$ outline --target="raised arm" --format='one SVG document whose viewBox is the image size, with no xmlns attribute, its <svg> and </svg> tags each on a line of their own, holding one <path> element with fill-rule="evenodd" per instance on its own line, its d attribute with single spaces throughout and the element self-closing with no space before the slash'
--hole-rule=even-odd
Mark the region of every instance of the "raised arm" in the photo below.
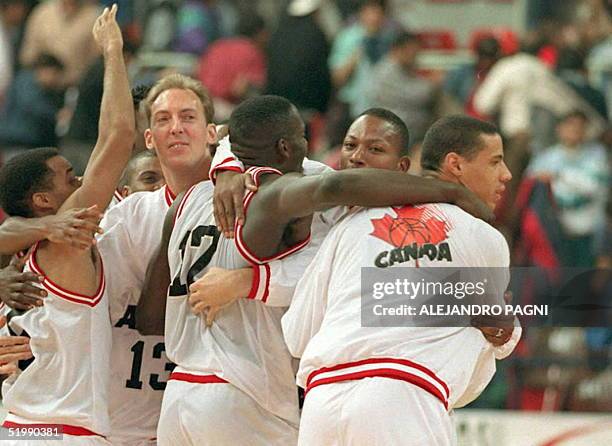
<svg viewBox="0 0 612 446">
<path fill-rule="evenodd" d="M 102 51 L 105 63 L 104 78 L 104 91 L 101 104 L 98 139 L 92 153 L 84 175 L 82 186 L 66 200 L 61 209 L 97 205 L 99 209 L 106 209 L 111 200 L 118 182 L 131 153 L 135 131 L 134 116 L 128 78 L 122 51 L 123 43 L 121 32 L 115 18 L 118 6 L 114 5 L 111 9 L 106 8 L 96 21 L 93 30 L 94 39 Z"/>
<path fill-rule="evenodd" d="M 175 217 L 178 207 L 182 200 L 182 193 L 177 198 L 166 214 L 162 235 L 162 241 L 148 268 L 141 296 L 138 303 L 136 311 L 136 326 L 139 332 L 144 335 L 164 335 L 165 322 L 166 300 L 171 280 L 170 275 L 170 269 L 168 259 L 168 247 L 174 224 Z"/>
<path fill-rule="evenodd" d="M 93 234 L 102 232 L 98 225 L 101 216 L 96 206 L 84 209 L 72 209 L 53 215 L 37 218 L 8 217 L 0 227 L 0 254 L 9 255 L 28 248 L 38 241 L 45 239 L 58 243 L 65 243 L 78 248 L 89 248 L 95 241 Z"/>
</svg>

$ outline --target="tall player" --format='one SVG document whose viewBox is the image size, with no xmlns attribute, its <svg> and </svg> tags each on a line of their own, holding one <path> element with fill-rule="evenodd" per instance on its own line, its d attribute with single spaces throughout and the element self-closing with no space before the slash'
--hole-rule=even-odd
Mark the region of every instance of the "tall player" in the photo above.
<svg viewBox="0 0 612 446">
<path fill-rule="evenodd" d="M 359 278 L 363 267 L 381 265 L 375 261 L 381 254 L 403 246 L 386 237 L 385 229 L 394 219 L 414 218 L 427 227 L 434 225 L 443 228 L 443 236 L 437 241 L 448 243 L 450 254 L 445 262 L 425 256 L 415 259 L 405 259 L 391 267 L 414 267 L 417 260 L 420 267 L 509 267 L 509 250 L 502 235 L 486 223 L 476 219 L 453 205 L 429 205 L 360 210 L 350 215 L 331 231 L 297 287 L 292 305 L 282 321 L 285 338 L 292 354 L 301 358 L 297 379 L 307 393 L 300 426 L 299 444 L 353 445 L 422 444 L 455 445 L 454 430 L 449 411 L 475 399 L 488 383 L 495 371 L 495 359 L 507 356 L 516 344 L 521 330 L 515 330 L 513 341 L 495 349 L 472 327 L 443 328 L 361 327 L 361 284 Z M 436 122 L 427 133 L 423 145 L 422 165 L 429 176 L 467 186 L 493 209 L 511 176 L 504 163 L 501 137 L 493 125 L 467 117 L 447 117 Z M 333 417 L 342 412 L 342 418 Z"/>
<path fill-rule="evenodd" d="M 162 397 L 168 375 L 173 366 L 166 357 L 163 336 L 141 336 L 136 329 L 136 306 L 140 298 L 148 266 L 160 244 L 164 216 L 178 193 L 207 178 L 210 164 L 209 145 L 216 142 L 215 128 L 212 123 L 214 111 L 210 97 L 199 82 L 181 75 L 170 75 L 157 82 L 148 93 L 144 105 L 149 127 L 145 132 L 145 141 L 148 149 L 157 155 L 167 185 L 153 192 L 132 194 L 108 211 L 101 224 L 105 233 L 98 239 L 98 247 L 104 256 L 113 260 L 106 268 L 108 293 L 110 302 L 113 339 L 111 367 L 111 442 L 118 445 L 154 445 Z"/>
<path fill-rule="evenodd" d="M 188 285 L 210 266 L 235 268 L 288 255 L 303 246 L 309 237 L 312 211 L 342 202 L 348 204 L 378 204 L 382 201 L 401 203 L 419 195 L 421 199 L 445 197 L 444 192 L 436 188 L 437 184 L 401 174 L 364 172 L 354 175 L 339 173 L 317 177 L 303 177 L 288 172 L 300 171 L 305 151 L 304 125 L 296 109 L 282 97 L 265 96 L 246 101 L 235 110 L 230 119 L 230 136 L 237 152 L 251 165 L 270 165 L 276 168 L 254 168 L 253 172 L 259 185 L 258 193 L 247 195 L 249 217 L 245 226 L 238 228 L 236 247 L 231 240 L 221 238 L 214 225 L 212 202 L 212 188 L 209 182 L 203 182 L 190 189 L 168 214 L 164 230 L 172 279 L 165 313 L 165 338 L 169 358 L 177 364 L 165 393 L 158 432 L 160 444 L 292 444 L 296 440 L 297 404 L 290 357 L 283 342 L 279 322 L 285 308 L 264 305 L 252 300 L 242 300 L 227 308 L 210 328 L 191 312 L 188 301 Z M 156 301 L 148 291 L 139 303 L 138 324 L 146 329 L 154 328 L 165 298 Z M 382 177 L 399 182 L 394 188 L 381 184 Z M 157 280 L 165 276 L 162 268 L 153 275 Z M 156 280 L 154 288 L 164 290 L 163 281 Z M 303 184 L 300 194 L 292 186 L 294 182 Z M 298 208 L 295 203 L 299 195 L 303 205 Z"/>
<path fill-rule="evenodd" d="M 108 444 L 104 437 L 109 433 L 108 406 L 108 367 L 111 339 L 102 259 L 96 249 L 81 249 L 44 240 L 33 248 L 26 267 L 44 277 L 42 284 L 48 294 L 44 305 L 12 318 L 8 324 L 15 332 L 27 332 L 31 338 L 30 345 L 35 359 L 20 375 L 11 377 L 3 385 L 3 403 L 9 413 L 3 425 L 4 445 L 48 444 L 36 438 L 24 441 L 10 435 L 13 429 L 35 424 L 61 430 L 70 444 L 81 445 Z M 115 4 L 110 10 L 106 8 L 93 26 L 93 35 L 105 59 L 104 90 L 101 107 L 99 136 L 81 183 L 75 176 L 69 163 L 53 149 L 35 149 L 44 161 L 44 176 L 31 177 L 32 184 L 20 192 L 20 196 L 9 197 L 11 203 L 24 201 L 34 216 L 50 215 L 70 208 L 97 206 L 98 210 L 107 208 L 120 176 L 130 156 L 135 127 L 127 75 L 122 53 L 122 36 L 115 18 L 117 9 Z M 2 168 L 0 188 L 16 190 L 9 185 L 28 171 L 27 158 L 15 157 Z"/>
</svg>

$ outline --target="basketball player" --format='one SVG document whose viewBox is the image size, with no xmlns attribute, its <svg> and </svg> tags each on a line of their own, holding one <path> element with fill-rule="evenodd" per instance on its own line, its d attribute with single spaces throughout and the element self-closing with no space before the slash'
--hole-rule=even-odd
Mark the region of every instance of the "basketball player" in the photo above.
<svg viewBox="0 0 612 446">
<path fill-rule="evenodd" d="M 109 444 L 104 437 L 109 431 L 107 399 L 108 395 L 108 368 L 111 340 L 102 260 L 96 249 L 82 249 L 46 240 L 37 244 L 30 253 L 27 268 L 44 277 L 42 283 L 48 294 L 45 305 L 13 317 L 9 322 L 11 329 L 18 333 L 27 332 L 31 338 L 30 345 L 35 359 L 20 375 L 10 377 L 3 385 L 3 405 L 9 412 L 3 426 L 3 445 L 54 444 L 52 440 L 18 438 L 10 433 L 16 428 L 26 428 L 33 424 L 63 431 L 65 441 L 75 445 Z M 122 53 L 123 40 L 116 19 L 117 5 L 105 8 L 93 27 L 94 37 L 103 54 L 105 62 L 104 89 L 101 107 L 99 136 L 81 183 L 75 176 L 69 163 L 53 149 L 36 149 L 9 161 L 0 172 L 0 189 L 14 191 L 15 195 L 2 204 L 7 213 L 22 216 L 33 215 L 37 217 L 53 214 L 77 207 L 104 209 L 108 206 L 118 181 L 130 155 L 134 133 L 134 121 L 127 75 Z M 42 166 L 37 175 L 30 176 L 28 186 L 17 191 L 13 183 L 22 183 L 25 172 L 29 172 L 33 155 Z M 27 210 L 20 211 L 18 206 L 24 202 Z"/>
<path fill-rule="evenodd" d="M 508 267 L 509 251 L 503 236 L 488 224 L 471 216 L 453 205 L 427 205 L 375 209 L 363 209 L 353 213 L 333 228 L 297 286 L 292 305 L 282 320 L 287 344 L 293 356 L 301 358 L 297 380 L 307 393 L 301 419 L 299 444 L 353 445 L 422 444 L 456 445 L 450 411 L 475 399 L 489 382 L 495 371 L 495 359 L 507 356 L 516 344 L 521 330 L 515 330 L 512 341 L 501 347 L 493 347 L 472 327 L 445 328 L 361 327 L 361 287 L 359 278 L 363 267 L 414 267 L 417 262 L 420 267 Z M 471 118 L 459 116 L 444 118 L 435 123 L 426 134 L 423 144 L 422 165 L 428 176 L 467 186 L 493 209 L 511 176 L 504 163 L 501 137 L 493 125 Z M 385 261 L 385 254 L 404 245 L 386 235 L 385 228 L 402 218 L 418 219 L 426 228 L 436 224 L 444 232 L 437 242 L 448 243 L 449 254 L 444 261 L 426 256 L 415 259 L 405 258 L 393 265 Z"/>
<path fill-rule="evenodd" d="M 190 300 L 196 313 L 204 313 L 209 325 L 219 311 L 235 299 L 248 296 L 251 290 L 258 290 L 260 296 L 269 305 L 288 306 L 295 289 L 295 285 L 316 253 L 321 240 L 313 240 L 307 248 L 282 261 L 271 262 L 266 265 L 255 265 L 252 269 L 228 270 L 213 268 L 191 286 Z M 406 156 L 409 145 L 408 129 L 398 116 L 386 109 L 372 108 L 364 112 L 352 124 L 346 134 L 341 151 L 341 169 L 362 168 L 366 167 L 407 172 L 410 160 Z M 218 172 L 220 180 L 226 176 L 222 171 L 229 166 L 231 171 L 241 171 L 245 168 L 228 149 L 219 156 L 215 155 L 215 159 L 223 159 L 225 166 L 214 161 L 211 176 Z M 497 335 L 497 329 L 486 327 L 479 327 L 487 339 L 495 345 L 501 345 L 508 341 L 512 333 L 509 329 L 504 331 L 502 336 Z M 231 209 L 232 200 L 215 200 L 216 207 L 225 201 L 228 205 L 215 212 L 216 217 L 228 210 L 233 214 Z M 326 212 L 325 216 L 329 228 L 344 210 L 338 210 L 334 213 Z M 218 220 L 225 220 L 223 215 Z M 261 279 L 269 276 L 269 280 Z"/>
<path fill-rule="evenodd" d="M 153 151 L 148 151 L 139 152 L 132 156 L 120 180 L 118 190 L 120 190 L 121 195 L 124 199 L 129 195 L 136 192 L 150 191 L 154 191 L 161 188 L 165 184 L 163 174 L 159 160 Z"/>
<path fill-rule="evenodd" d="M 188 190 L 183 199 L 169 211 L 164 230 L 172 280 L 166 305 L 165 335 L 168 357 L 177 364 L 165 391 L 158 431 L 158 444 L 291 444 L 295 442 L 297 417 L 297 402 L 290 357 L 283 342 L 279 323 L 285 308 L 269 306 L 244 299 L 227 308 L 212 327 L 207 327 L 191 312 L 188 301 L 188 287 L 207 267 L 216 266 L 235 268 L 287 256 L 304 246 L 309 238 L 313 208 L 334 205 L 339 201 L 351 204 L 377 204 L 383 199 L 389 202 L 403 202 L 418 194 L 438 198 L 445 195 L 433 183 L 401 174 L 361 172 L 356 175 L 336 173 L 319 177 L 303 177 L 289 173 L 279 177 L 281 173 L 301 170 L 305 150 L 304 125 L 296 109 L 285 98 L 263 96 L 246 101 L 235 110 L 230 119 L 229 130 L 236 152 L 253 165 L 270 165 L 281 169 L 253 168 L 255 180 L 259 187 L 257 193 L 247 195 L 249 217 L 244 227 L 238 227 L 236 243 L 220 237 L 214 225 L 212 202 L 212 184 L 203 182 Z M 159 279 L 169 275 L 161 269 L 150 274 L 156 280 L 140 301 L 137 314 L 140 327 L 148 330 L 161 328 L 159 315 L 162 301 L 152 299 L 154 289 L 168 289 Z M 384 179 L 398 180 L 398 187 L 384 186 L 380 181 Z M 298 193 L 302 200 L 310 196 L 298 210 L 296 204 Z M 292 190 L 292 182 L 304 184 L 301 191 Z M 290 199 L 283 194 L 292 192 L 296 195 Z"/>
<path fill-rule="evenodd" d="M 154 445 L 162 396 L 169 372 L 173 367 L 166 357 L 163 336 L 141 336 L 136 329 L 135 309 L 141 294 L 147 268 L 160 244 L 164 216 L 178 193 L 207 177 L 210 163 L 208 145 L 216 141 L 215 127 L 212 123 L 214 111 L 210 97 L 199 82 L 181 75 L 169 75 L 158 81 L 149 92 L 143 105 L 149 125 L 145 132 L 145 141 L 149 152 L 155 153 L 167 184 L 154 192 L 132 194 L 108 211 L 101 224 L 105 233 L 98 239 L 98 247 L 105 257 L 114 259 L 106 269 L 108 279 L 107 283 L 113 329 L 113 344 L 111 358 L 111 442 L 118 445 Z"/>
</svg>

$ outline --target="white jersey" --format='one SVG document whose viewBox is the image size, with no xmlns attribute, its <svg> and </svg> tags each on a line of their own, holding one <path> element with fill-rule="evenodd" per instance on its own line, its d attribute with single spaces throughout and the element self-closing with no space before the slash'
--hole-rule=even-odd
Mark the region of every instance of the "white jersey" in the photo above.
<svg viewBox="0 0 612 446">
<path fill-rule="evenodd" d="M 213 266 L 232 269 L 247 267 L 251 265 L 241 255 L 233 241 L 220 236 L 215 225 L 212 202 L 213 186 L 209 180 L 198 184 L 188 191 L 178 209 L 168 251 L 172 279 L 167 302 L 165 332 L 167 356 L 178 365 L 170 378 L 193 382 L 228 382 L 240 389 L 252 398 L 262 407 L 273 414 L 295 425 L 298 421 L 298 404 L 291 358 L 283 340 L 280 322 L 286 308 L 265 305 L 255 300 L 240 299 L 219 313 L 211 327 L 206 327 L 201 317 L 192 313 L 188 300 L 188 286 Z"/>
<path fill-rule="evenodd" d="M 98 247 L 105 261 L 107 286 L 113 327 L 112 334 L 110 404 L 111 430 L 110 440 L 115 444 L 134 444 L 155 438 L 163 394 L 168 376 L 173 367 L 166 357 L 163 336 L 142 336 L 136 329 L 135 311 L 144 285 L 147 268 L 161 242 L 164 218 L 175 197 L 168 187 L 164 187 L 156 191 L 134 193 L 107 211 L 100 226 L 105 230 L 98 240 Z"/>
<path fill-rule="evenodd" d="M 30 336 L 30 345 L 34 359 L 20 374 L 9 377 L 3 384 L 3 406 L 9 412 L 4 425 L 10 427 L 34 423 L 64 425 L 64 433 L 76 435 L 108 435 L 110 429 L 108 414 L 109 361 L 111 340 L 111 332 L 103 269 L 101 264 L 97 290 L 94 295 L 88 296 L 73 292 L 58 285 L 45 275 L 36 260 L 37 247 L 35 247 L 26 265 L 25 271 L 32 271 L 44 277 L 42 285 L 48 294 L 42 307 L 36 307 L 10 319 L 9 326 L 13 332 Z"/>
<path fill-rule="evenodd" d="M 283 329 L 288 347 L 293 355 L 301 358 L 297 379 L 298 384 L 308 390 L 318 385 L 369 376 L 383 376 L 407 381 L 424 389 L 439 399 L 447 409 L 466 404 L 483 390 L 495 372 L 495 358 L 509 354 L 518 340 L 521 330 L 515 330 L 514 339 L 497 351 L 485 339 L 481 332 L 474 328 L 361 327 L 361 267 L 411 267 L 420 266 L 435 267 L 508 267 L 509 253 L 506 242 L 498 231 L 455 206 L 442 204 L 420 206 L 407 206 L 394 208 L 357 209 L 333 228 L 299 283 L 291 306 L 283 319 Z M 417 238 L 429 230 L 429 240 L 433 245 L 427 252 L 435 249 L 445 255 L 412 258 L 393 254 L 414 242 L 409 234 L 394 233 L 393 229 L 401 228 L 401 219 L 414 219 L 423 223 L 419 234 L 413 232 L 416 244 L 423 244 Z"/>
</svg>

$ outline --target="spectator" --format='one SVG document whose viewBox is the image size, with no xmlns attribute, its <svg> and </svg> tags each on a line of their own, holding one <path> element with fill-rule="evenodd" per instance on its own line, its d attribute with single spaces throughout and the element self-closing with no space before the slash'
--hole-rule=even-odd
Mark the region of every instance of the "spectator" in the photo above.
<svg viewBox="0 0 612 446">
<path fill-rule="evenodd" d="M 272 34 L 268 47 L 267 93 L 282 96 L 290 100 L 300 111 L 307 122 L 309 115 L 316 111 L 325 114 L 331 93 L 331 79 L 327 61 L 330 50 L 330 46 L 322 29 L 318 22 L 319 10 L 322 0 L 293 0 L 289 5 L 287 12 L 289 17 L 282 19 L 276 31 Z"/>
<path fill-rule="evenodd" d="M 562 257 L 566 266 L 593 266 L 593 245 L 595 230 L 604 222 L 606 199 L 610 186 L 610 175 L 605 148 L 600 143 L 587 142 L 585 137 L 588 117 L 580 111 L 573 111 L 564 117 L 557 126 L 558 143 L 544 151 L 533 160 L 528 169 L 528 174 L 550 180 L 555 199 L 560 209 L 560 219 L 565 235 Z"/>
<path fill-rule="evenodd" d="M 597 111 L 602 119 L 607 119 L 608 113 L 605 96 L 598 90 L 592 87 L 589 82 L 587 70 L 585 64 L 585 57 L 582 51 L 577 48 L 563 48 L 559 51 L 556 68 L 558 76 L 563 80 L 584 100 L 595 110 Z"/>
<path fill-rule="evenodd" d="M 16 70 L 16 54 L 20 44 L 23 30 L 23 23 L 29 10 L 29 4 L 28 0 L 0 0 L 0 105 L 1 105 L 5 94 L 10 84 L 13 74 Z"/>
<path fill-rule="evenodd" d="M 53 56 L 44 53 L 36 61 L 31 69 L 24 69 L 17 74 L 9 90 L 4 108 L 0 118 L 0 146 L 5 149 L 5 157 L 7 153 L 6 148 L 31 148 L 39 146 L 53 146 L 57 144 L 57 139 L 55 134 L 56 116 L 62 104 L 61 88 L 64 68 L 62 62 Z"/>
<path fill-rule="evenodd" d="M 255 14 L 243 15 L 239 21 L 237 37 L 222 39 L 212 44 L 206 54 L 201 58 L 199 66 L 199 79 L 208 89 L 215 102 L 215 108 L 218 121 L 228 117 L 234 106 L 251 95 L 261 92 L 266 82 L 266 60 L 264 50 L 268 40 L 268 35 L 263 19 Z"/>
<path fill-rule="evenodd" d="M 178 10 L 177 25 L 174 47 L 175 51 L 190 53 L 199 56 L 203 54 L 212 42 L 222 37 L 221 24 L 221 20 L 217 4 L 217 0 L 185 0 L 183 4 Z"/>
<path fill-rule="evenodd" d="M 91 31 L 98 14 L 97 6 L 85 0 L 48 0 L 35 7 L 27 22 L 23 45 L 20 56 L 21 63 L 25 66 L 32 65 L 41 54 L 47 53 L 52 55 L 62 62 L 65 68 L 63 82 L 64 86 L 71 86 L 76 85 L 88 68 L 98 56 L 99 52 L 94 43 Z"/>
<path fill-rule="evenodd" d="M 388 109 L 394 112 L 405 122 L 411 133 L 410 146 L 421 141 L 430 125 L 435 119 L 435 114 L 438 96 L 438 90 L 434 83 L 418 75 L 416 71 L 416 59 L 421 47 L 420 41 L 416 35 L 402 31 L 394 40 L 389 53 L 384 59 L 375 66 L 372 76 L 370 87 L 365 91 L 370 107 L 379 107 Z"/>
<path fill-rule="evenodd" d="M 477 41 L 474 50 L 476 61 L 473 63 L 465 64 L 454 69 L 447 74 L 444 85 L 444 90 L 464 108 L 465 113 L 479 119 L 485 119 L 485 117 L 476 111 L 473 104 L 473 97 L 475 92 L 487 75 L 490 69 L 500 57 L 501 53 L 501 46 L 499 42 L 496 38 L 491 36 L 482 38 Z"/>
<path fill-rule="evenodd" d="M 364 92 L 370 87 L 369 81 L 372 68 L 387 52 L 394 37 L 394 28 L 386 18 L 386 0 L 361 0 L 358 10 L 358 21 L 339 32 L 333 44 L 329 60 L 333 84 L 338 90 L 338 103 L 330 122 L 329 137 L 331 145 L 340 144 L 352 120 L 367 108 Z"/>
</svg>

